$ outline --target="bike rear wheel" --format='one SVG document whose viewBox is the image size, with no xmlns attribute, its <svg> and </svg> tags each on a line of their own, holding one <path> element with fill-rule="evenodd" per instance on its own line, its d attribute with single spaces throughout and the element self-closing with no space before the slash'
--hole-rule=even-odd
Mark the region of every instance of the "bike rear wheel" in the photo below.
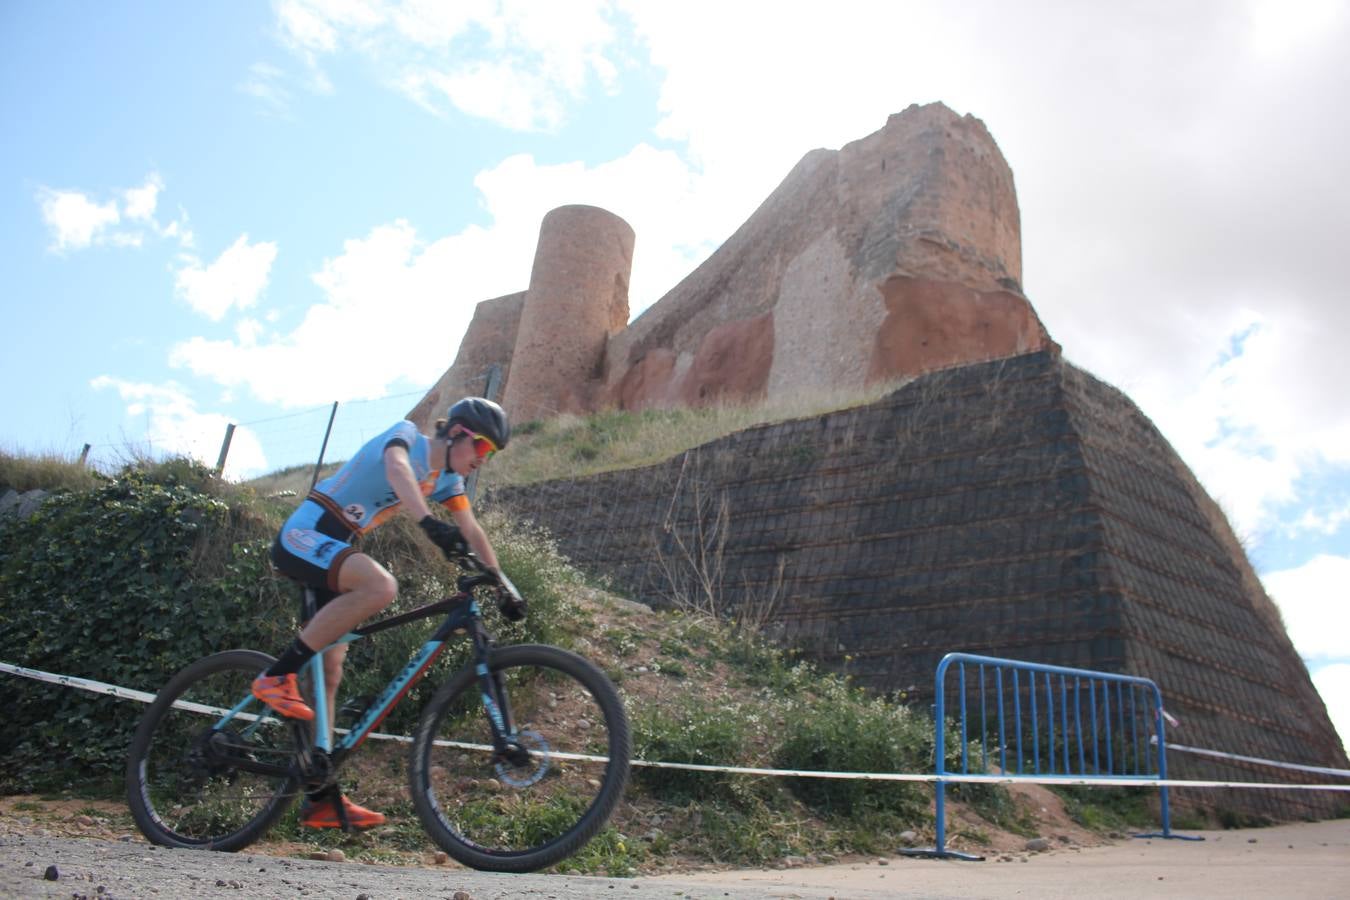
<svg viewBox="0 0 1350 900">
<path fill-rule="evenodd" d="M 251 681 L 274 660 L 259 651 L 231 650 L 200 659 L 177 673 L 161 690 L 143 716 L 130 746 L 126 774 L 128 803 L 139 830 L 153 843 L 170 847 L 236 851 L 254 842 L 283 815 L 299 789 L 291 769 L 295 751 L 291 722 L 281 719 L 250 696 Z"/>
<path fill-rule="evenodd" d="M 493 752 L 491 728 L 474 666 L 466 667 L 436 693 L 423 713 L 412 747 L 410 781 L 414 807 L 425 829 L 448 854 L 465 865 L 489 871 L 526 872 L 546 868 L 574 854 L 602 828 L 622 796 L 629 772 L 630 736 L 623 705 L 612 683 L 598 668 L 573 653 L 542 645 L 519 645 L 493 651 L 489 668 L 500 690 L 500 711 L 514 742 L 513 752 L 504 758 Z"/>
</svg>

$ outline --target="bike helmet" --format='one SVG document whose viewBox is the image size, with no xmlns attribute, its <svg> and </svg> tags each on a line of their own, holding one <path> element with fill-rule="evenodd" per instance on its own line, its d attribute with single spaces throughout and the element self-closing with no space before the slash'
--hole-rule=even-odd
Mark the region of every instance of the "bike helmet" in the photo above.
<svg viewBox="0 0 1350 900">
<path fill-rule="evenodd" d="M 447 428 L 458 423 L 473 433 L 489 438 L 499 450 L 506 448 L 510 435 L 510 425 L 505 411 L 496 403 L 481 397 L 466 397 L 452 405 L 447 414 Z"/>
</svg>

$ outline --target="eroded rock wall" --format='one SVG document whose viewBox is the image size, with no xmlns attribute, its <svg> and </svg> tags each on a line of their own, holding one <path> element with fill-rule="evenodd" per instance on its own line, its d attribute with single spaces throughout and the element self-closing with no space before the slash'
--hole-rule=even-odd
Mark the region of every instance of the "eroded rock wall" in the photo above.
<svg viewBox="0 0 1350 900">
<path fill-rule="evenodd" d="M 489 374 L 496 366 L 500 380 L 509 376 L 520 320 L 526 296 L 525 291 L 479 302 L 462 341 L 454 363 L 406 417 L 427 433 L 436 419 L 443 417 L 450 404 L 465 396 L 482 396 L 489 392 Z"/>
<path fill-rule="evenodd" d="M 563 207 L 547 215 L 513 340 L 494 329 L 471 329 L 444 384 L 469 385 L 488 356 L 509 370 L 503 401 L 519 422 L 565 412 L 742 402 L 813 391 L 833 392 L 918 374 L 942 366 L 1055 348 L 1021 290 L 1020 224 L 1012 172 L 982 122 L 936 103 L 893 114 L 881 130 L 840 149 L 809 151 L 758 209 L 712 256 L 631 324 L 627 324 L 627 286 L 635 235 L 621 219 L 595 207 Z"/>
<path fill-rule="evenodd" d="M 719 400 L 752 400 L 808 390 L 850 389 L 959 362 L 1005 357 L 1050 347 L 1051 342 L 1021 290 L 1020 224 L 1012 173 L 980 120 L 933 103 L 892 116 L 883 129 L 838 151 L 809 152 L 758 210 L 707 261 L 609 343 L 605 402 L 626 408 Z M 714 389 L 698 362 L 707 342 L 721 341 L 730 329 L 748 337 L 729 381 Z"/>
</svg>

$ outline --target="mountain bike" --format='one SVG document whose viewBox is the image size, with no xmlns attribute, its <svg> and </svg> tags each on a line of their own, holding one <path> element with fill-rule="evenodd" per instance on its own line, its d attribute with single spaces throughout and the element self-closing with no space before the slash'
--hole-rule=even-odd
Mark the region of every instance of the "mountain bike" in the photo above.
<svg viewBox="0 0 1350 900">
<path fill-rule="evenodd" d="M 455 860 L 476 869 L 522 873 L 548 867 L 574 854 L 603 827 L 622 795 L 629 772 L 630 736 L 623 704 L 612 682 L 598 667 L 572 652 L 546 645 L 496 646 L 484 623 L 476 594 L 503 587 L 502 580 L 470 555 L 454 596 L 356 628 L 334 644 L 350 642 L 443 613 L 445 618 L 423 646 L 336 741 L 330 739 L 328 703 L 311 701 L 317 717 L 306 723 L 280 716 L 251 696 L 251 680 L 274 661 L 268 654 L 242 649 L 221 652 L 191 663 L 171 679 L 144 713 L 130 745 L 126 774 L 129 807 L 140 830 L 153 844 L 235 852 L 261 838 L 301 793 L 329 798 L 346 828 L 337 776 L 348 759 L 416 683 L 453 636 L 469 638 L 473 659 L 438 689 L 423 710 L 411 741 L 408 776 L 414 808 L 426 833 Z M 325 698 L 321 653 L 307 664 L 310 697 Z M 307 613 L 313 614 L 314 595 L 306 588 Z"/>
</svg>

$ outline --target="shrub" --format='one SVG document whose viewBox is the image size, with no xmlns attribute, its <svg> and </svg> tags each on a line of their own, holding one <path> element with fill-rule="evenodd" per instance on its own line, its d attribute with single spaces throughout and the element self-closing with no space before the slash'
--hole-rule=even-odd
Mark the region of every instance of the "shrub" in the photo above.
<svg viewBox="0 0 1350 900">
<path fill-rule="evenodd" d="M 57 491 L 30 519 L 0 522 L 0 659 L 20 665 L 154 692 L 182 667 L 209 653 L 242 646 L 277 654 L 292 640 L 298 625 L 297 587 L 272 572 L 268 552 L 278 526 L 295 501 L 277 505 L 248 487 L 229 486 L 200 465 L 185 459 L 129 467 L 116 476 L 91 479 L 89 489 Z M 41 785 L 61 777 L 117 774 L 142 705 L 26 680 L 7 706 L 8 726 L 0 735 L 0 788 Z M 567 643 L 568 590 L 582 582 L 544 535 L 489 514 L 483 518 L 503 566 L 530 602 L 530 615 L 524 623 L 508 624 L 488 605 L 487 613 L 502 642 Z M 361 549 L 386 565 L 400 581 L 399 599 L 389 613 L 405 611 L 454 593 L 456 572 L 404 517 L 400 517 L 363 540 Z M 441 621 L 435 617 L 352 644 L 341 694 L 345 706 L 358 711 L 395 676 Z M 467 660 L 467 641 L 451 646 L 383 725 L 383 730 L 407 733 L 414 726 L 424 699 Z"/>
<path fill-rule="evenodd" d="M 774 759 L 779 768 L 850 772 L 909 773 L 931 771 L 934 739 L 931 723 L 922 715 L 882 699 L 867 696 L 838 679 L 825 678 L 821 695 L 813 699 L 791 701 L 784 717 L 784 734 Z M 928 793 L 912 783 L 807 777 L 789 779 L 790 788 L 803 802 L 826 814 L 851 814 L 856 810 L 877 809 L 915 818 L 925 815 Z"/>
<path fill-rule="evenodd" d="M 746 716 L 740 709 L 712 705 L 695 696 L 688 696 L 674 705 L 644 707 L 635 716 L 632 724 L 634 757 L 644 760 L 703 765 L 738 765 L 747 746 Z M 693 799 L 736 799 L 742 787 L 730 775 L 722 773 L 640 766 L 634 768 L 635 779 L 663 801 L 681 802 Z"/>
<path fill-rule="evenodd" d="M 225 502 L 197 488 L 211 475 L 205 470 L 185 464 L 128 471 L 87 491 L 57 493 L 26 520 L 11 520 L 0 527 L 0 655 L 21 665 L 154 692 L 172 673 L 196 658 L 234 645 L 273 645 L 280 593 L 269 582 L 264 523 L 231 512 Z M 129 735 L 143 707 L 75 690 L 28 681 L 7 706 L 8 727 L 0 733 L 0 784 L 18 785 L 77 772 L 111 774 L 120 770 Z M 272 615 L 262 615 L 261 606 L 273 606 Z"/>
</svg>

